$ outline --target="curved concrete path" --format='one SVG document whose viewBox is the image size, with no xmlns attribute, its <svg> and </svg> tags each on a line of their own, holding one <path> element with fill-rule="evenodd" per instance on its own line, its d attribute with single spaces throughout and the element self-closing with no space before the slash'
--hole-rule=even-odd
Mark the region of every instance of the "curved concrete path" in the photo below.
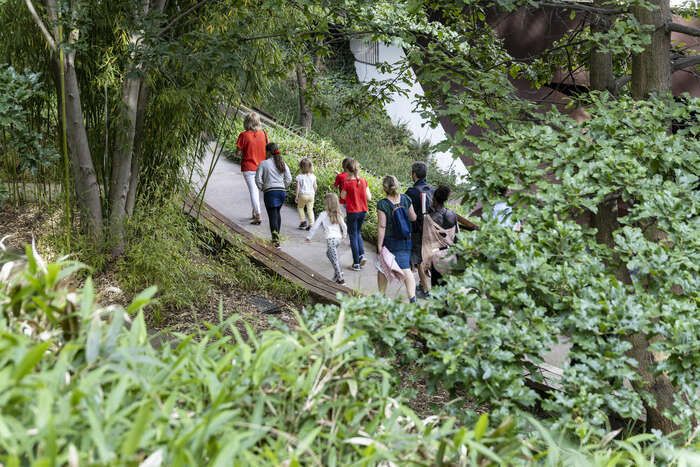
<svg viewBox="0 0 700 467">
<path fill-rule="evenodd" d="M 257 226 L 250 224 L 251 207 L 247 187 L 238 165 L 221 156 L 219 157 L 207 186 L 204 198 L 208 204 L 251 233 L 263 239 L 270 239 L 268 219 L 263 205 L 262 213 L 263 223 Z M 297 229 L 300 219 L 294 206 L 284 205 L 281 212 L 282 220 L 281 236 L 282 240 L 282 250 L 325 277 L 332 278 L 334 274 L 333 269 L 325 254 L 326 248 L 325 238 L 322 231 L 318 231 L 310 244 L 305 242 L 307 232 Z M 365 242 L 365 251 L 368 262 L 364 269 L 358 272 L 351 270 L 352 256 L 347 238 L 340 247 L 339 254 L 347 287 L 369 295 L 377 292 L 376 245 Z M 210 142 L 206 147 L 206 152 L 200 166 L 200 173 L 194 175 L 193 182 L 196 189 L 200 190 L 215 155 L 214 151 L 223 149 Z M 389 285 L 387 296 L 407 298 L 402 284 L 395 282 Z M 262 203 L 262 192 L 260 198 Z"/>
</svg>

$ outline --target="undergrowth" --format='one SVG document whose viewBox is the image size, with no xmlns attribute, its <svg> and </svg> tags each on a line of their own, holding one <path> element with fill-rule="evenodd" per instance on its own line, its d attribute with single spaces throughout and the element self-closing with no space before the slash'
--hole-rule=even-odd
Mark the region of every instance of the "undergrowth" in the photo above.
<svg viewBox="0 0 700 467">
<path fill-rule="evenodd" d="M 143 289 L 148 283 L 158 286 L 159 294 L 152 312 L 157 321 L 163 310 L 170 309 L 196 308 L 205 303 L 213 285 L 218 285 L 221 289 L 248 292 L 264 292 L 283 300 L 298 303 L 306 300 L 307 292 L 277 275 L 254 264 L 246 255 L 240 243 L 214 250 L 216 241 L 209 232 L 198 226 L 182 211 L 180 202 L 175 199 L 161 207 L 144 206 L 130 222 L 127 253 L 120 259 L 115 268 L 117 279 L 129 296 Z"/>
</svg>

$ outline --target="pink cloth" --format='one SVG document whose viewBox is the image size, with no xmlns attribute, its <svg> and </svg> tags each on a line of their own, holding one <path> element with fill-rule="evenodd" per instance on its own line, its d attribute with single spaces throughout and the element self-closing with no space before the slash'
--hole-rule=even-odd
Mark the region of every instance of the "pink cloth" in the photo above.
<svg viewBox="0 0 700 467">
<path fill-rule="evenodd" d="M 378 257 L 377 268 L 389 281 L 393 280 L 400 281 L 404 281 L 404 274 L 395 259 L 395 257 L 386 247 L 382 247 L 381 253 Z"/>
</svg>

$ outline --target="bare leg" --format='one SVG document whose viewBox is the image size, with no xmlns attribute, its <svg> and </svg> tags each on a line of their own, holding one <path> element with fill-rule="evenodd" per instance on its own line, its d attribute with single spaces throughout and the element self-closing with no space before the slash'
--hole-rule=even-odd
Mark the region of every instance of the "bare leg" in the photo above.
<svg viewBox="0 0 700 467">
<path fill-rule="evenodd" d="M 378 287 L 379 291 L 383 294 L 386 292 L 387 284 L 387 279 L 383 273 L 379 272 L 377 274 L 378 283 Z"/>
<path fill-rule="evenodd" d="M 403 269 L 404 277 L 404 284 L 405 284 L 408 297 L 410 299 L 415 297 L 416 287 L 414 275 L 411 269 Z"/>
</svg>

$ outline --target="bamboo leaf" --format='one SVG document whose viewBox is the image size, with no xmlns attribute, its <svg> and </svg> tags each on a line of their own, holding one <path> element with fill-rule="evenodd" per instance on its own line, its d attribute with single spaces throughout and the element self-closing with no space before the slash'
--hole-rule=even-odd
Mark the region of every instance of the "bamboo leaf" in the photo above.
<svg viewBox="0 0 700 467">
<path fill-rule="evenodd" d="M 124 440 L 121 449 L 121 455 L 128 459 L 140 446 L 141 440 L 146 429 L 151 416 L 151 401 L 146 401 L 140 407 L 132 426 Z"/>
<path fill-rule="evenodd" d="M 51 344 L 51 341 L 45 341 L 32 347 L 26 352 L 13 372 L 13 379 L 17 382 L 21 381 L 27 374 L 31 372 L 40 361 Z"/>
</svg>

